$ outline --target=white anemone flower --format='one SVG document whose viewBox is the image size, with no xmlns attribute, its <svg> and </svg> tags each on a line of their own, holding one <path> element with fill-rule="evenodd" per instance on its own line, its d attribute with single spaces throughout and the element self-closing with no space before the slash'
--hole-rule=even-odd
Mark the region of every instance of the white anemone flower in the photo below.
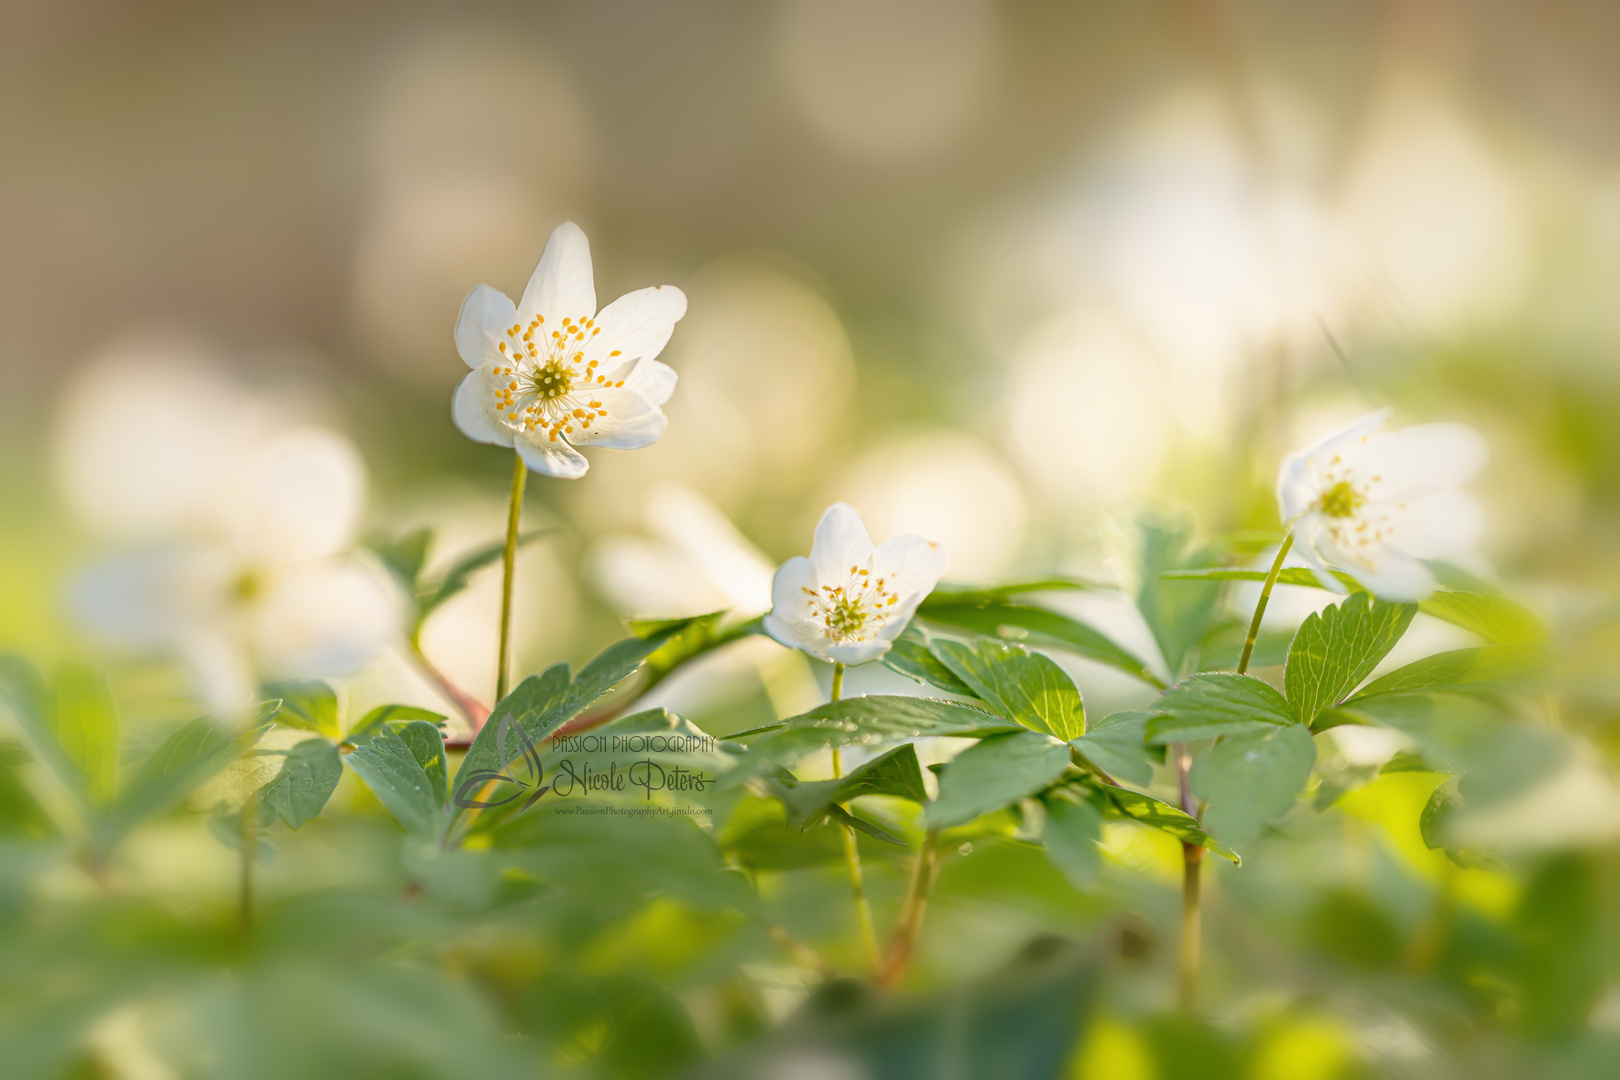
<svg viewBox="0 0 1620 1080">
<path fill-rule="evenodd" d="M 585 475 L 589 464 L 575 446 L 637 449 L 660 440 L 668 423 L 661 407 L 673 393 L 677 373 L 656 359 L 687 309 L 685 294 L 671 286 L 648 287 L 625 295 L 598 312 L 588 240 L 578 226 L 567 222 L 554 230 L 518 304 L 488 285 L 477 286 L 464 302 L 455 332 L 458 352 L 472 370 L 454 393 L 453 417 L 460 430 L 475 441 L 516 448 L 530 470 L 570 480 Z"/>
<path fill-rule="evenodd" d="M 1422 424 L 1391 432 L 1379 432 L 1392 410 L 1384 409 L 1360 418 L 1283 461 L 1276 486 L 1281 518 L 1293 528 L 1301 555 L 1327 584 L 1329 566 L 1345 570 L 1380 598 L 1414 603 L 1428 596 L 1435 588 L 1435 577 L 1422 560 L 1457 555 L 1476 544 L 1483 530 L 1483 513 L 1476 499 L 1459 489 L 1483 467 L 1488 453 L 1483 437 L 1465 425 L 1453 423 Z"/>
<path fill-rule="evenodd" d="M 773 608 L 763 619 L 764 630 L 778 642 L 829 662 L 855 665 L 882 658 L 946 570 L 947 558 L 942 545 L 916 536 L 895 537 L 875 548 L 860 515 L 849 505 L 837 502 L 824 513 L 817 527 L 810 557 L 792 557 L 776 571 L 772 587 Z"/>
</svg>

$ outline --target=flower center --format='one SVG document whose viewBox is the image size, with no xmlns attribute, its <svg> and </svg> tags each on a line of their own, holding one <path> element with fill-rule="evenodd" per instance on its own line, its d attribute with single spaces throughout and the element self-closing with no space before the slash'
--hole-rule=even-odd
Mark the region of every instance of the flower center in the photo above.
<svg viewBox="0 0 1620 1080">
<path fill-rule="evenodd" d="M 869 641 L 879 633 L 899 597 L 887 587 L 884 578 L 872 576 L 869 569 L 852 564 L 847 582 L 841 585 L 821 585 L 819 590 L 804 587 L 802 591 L 810 597 L 810 620 L 818 624 L 825 636 L 838 644 Z"/>
<path fill-rule="evenodd" d="M 517 323 L 506 330 L 506 340 L 498 343 L 498 350 L 509 363 L 495 367 L 495 404 L 507 422 L 529 430 L 545 430 L 552 441 L 577 431 L 582 435 L 597 420 L 608 416 L 603 401 L 592 396 L 595 391 L 624 385 L 623 379 L 614 381 L 598 371 L 602 359 L 585 360 L 585 344 L 602 331 L 593 318 L 563 317 L 560 326 L 546 333 L 544 316 L 536 316 L 526 327 Z M 607 353 L 608 360 L 621 356 L 620 349 Z"/>
<path fill-rule="evenodd" d="M 1354 490 L 1349 481 L 1339 481 L 1321 495 L 1321 508 L 1323 513 L 1330 517 L 1337 518 L 1351 517 L 1357 508 L 1364 500 L 1364 496 Z"/>
</svg>

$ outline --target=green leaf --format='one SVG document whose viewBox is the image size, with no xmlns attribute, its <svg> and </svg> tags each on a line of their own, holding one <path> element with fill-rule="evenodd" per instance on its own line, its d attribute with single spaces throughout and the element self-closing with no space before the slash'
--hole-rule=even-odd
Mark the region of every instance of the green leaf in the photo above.
<svg viewBox="0 0 1620 1080">
<path fill-rule="evenodd" d="M 1172 687 L 1155 702 L 1151 710 L 1155 715 L 1146 726 L 1147 743 L 1159 745 L 1197 739 L 1266 731 L 1275 726 L 1295 723 L 1294 712 L 1283 695 L 1266 683 L 1252 676 L 1230 672 L 1208 672 L 1186 679 Z"/>
<path fill-rule="evenodd" d="M 1084 714 L 1081 695 L 1068 675 L 1049 656 L 1028 653 L 1022 646 L 979 637 L 971 645 L 943 637 L 931 642 L 934 654 L 996 712 L 1038 732 L 1066 741 L 1084 732 Z"/>
<path fill-rule="evenodd" d="M 1162 577 L 1165 571 L 1186 567 L 1189 563 L 1208 560 L 1210 555 L 1192 549 L 1193 522 L 1190 516 L 1155 512 L 1138 516 L 1126 527 L 1133 557 L 1127 561 L 1135 577 L 1132 590 L 1134 601 L 1157 642 L 1171 675 L 1182 670 L 1187 653 L 1203 639 L 1213 618 L 1220 591 L 1219 584 L 1191 584 L 1166 587 Z"/>
<path fill-rule="evenodd" d="M 336 746 L 322 738 L 309 738 L 280 753 L 284 760 L 275 777 L 261 789 L 259 797 L 262 805 L 278 814 L 288 826 L 295 829 L 321 813 L 342 775 L 342 759 Z"/>
<path fill-rule="evenodd" d="M 936 587 L 930 597 L 942 603 L 979 605 L 1001 603 L 1013 597 L 1031 593 L 1053 591 L 1114 591 L 1114 585 L 1069 577 L 1053 577 L 989 587 L 965 586 L 946 584 Z"/>
<path fill-rule="evenodd" d="M 396 721 L 411 720 L 421 720 L 437 725 L 447 720 L 444 714 L 416 706 L 397 704 L 385 704 L 370 710 L 362 720 L 351 729 L 345 741 L 356 744 L 368 737 L 385 724 Z"/>
<path fill-rule="evenodd" d="M 805 782 L 777 779 L 769 785 L 773 795 L 781 799 L 787 812 L 787 823 L 794 827 L 801 827 L 835 803 L 841 804 L 864 795 L 885 795 L 906 798 L 921 804 L 929 801 L 914 747 L 909 742 L 893 749 L 853 770 L 841 779 Z"/>
<path fill-rule="evenodd" d="M 273 682 L 265 685 L 263 691 L 265 698 L 281 698 L 283 705 L 277 719 L 281 724 L 313 731 L 328 739 L 337 740 L 340 734 L 337 694 L 331 685 L 322 680 Z"/>
<path fill-rule="evenodd" d="M 418 623 L 425 620 L 430 613 L 466 588 L 476 574 L 504 556 L 505 538 L 478 547 L 454 562 L 437 581 L 419 583 L 416 594 Z M 542 529 L 520 534 L 516 545 L 520 548 L 536 539 L 559 530 L 553 529 Z"/>
<path fill-rule="evenodd" d="M 439 838 L 448 820 L 443 742 L 438 727 L 423 721 L 409 721 L 398 725 L 386 725 L 347 756 L 347 763 L 408 833 L 421 838 L 435 840 Z M 438 740 L 436 751 L 430 744 L 430 740 Z"/>
<path fill-rule="evenodd" d="M 57 672 L 54 682 L 53 732 L 79 778 L 78 790 L 90 806 L 103 806 L 111 800 L 115 790 L 120 739 L 118 713 L 105 679 L 91 667 L 81 664 L 64 664 Z"/>
<path fill-rule="evenodd" d="M 1153 686 L 1163 686 L 1162 682 L 1145 662 L 1120 646 L 1104 634 L 1083 622 L 1044 608 L 1010 602 L 977 604 L 954 603 L 946 599 L 936 600 L 931 597 L 920 606 L 918 614 L 928 622 L 991 636 L 1021 641 L 1034 646 L 1061 648 L 1120 670 Z"/>
<path fill-rule="evenodd" d="M 945 828 L 964 823 L 1042 790 L 1060 778 L 1069 766 L 1069 747 L 1049 737 L 1025 730 L 987 738 L 959 754 L 941 773 L 939 799 L 928 806 L 926 815 L 929 828 Z"/>
<path fill-rule="evenodd" d="M 184 799 L 192 790 L 251 748 L 271 725 L 280 709 L 280 701 L 269 701 L 247 710 L 208 714 L 180 726 L 141 763 L 113 805 L 100 839 L 106 847 L 140 822 L 164 812 Z"/>
<path fill-rule="evenodd" d="M 960 702 L 905 696 L 863 695 L 825 704 L 789 720 L 783 728 L 760 736 L 751 745 L 736 778 L 768 774 L 778 766 L 827 748 L 859 745 L 872 746 L 895 743 L 923 736 L 954 736 L 967 737 L 1027 731 L 1020 725 Z"/>
<path fill-rule="evenodd" d="M 1241 858 L 1224 843 L 1199 826 L 1197 820 L 1175 807 L 1146 795 L 1123 787 L 1102 785 L 1098 789 L 1108 800 L 1114 816 L 1129 818 L 1164 832 L 1180 841 L 1198 845 L 1241 866 Z"/>
<path fill-rule="evenodd" d="M 1255 836 L 1260 828 L 1283 816 L 1293 807 L 1309 778 L 1315 759 L 1315 744 L 1308 729 L 1302 725 L 1292 725 L 1221 740 L 1195 763 L 1188 778 L 1194 792 L 1209 803 L 1202 822 L 1223 837 L 1240 844 Z"/>
<path fill-rule="evenodd" d="M 1235 567 L 1207 567 L 1163 571 L 1161 578 L 1173 581 L 1251 581 L 1264 582 L 1270 571 Z M 1279 573 L 1276 584 L 1281 585 L 1326 589 L 1311 569 L 1303 567 L 1284 567 Z M 1330 574 L 1350 591 L 1366 591 L 1355 579 L 1341 572 L 1331 570 Z"/>
<path fill-rule="evenodd" d="M 646 688 L 654 685 L 679 667 L 711 649 L 760 631 L 761 620 L 756 619 L 726 632 L 718 630 L 726 611 L 722 610 L 686 619 L 662 620 L 631 620 L 629 626 L 634 636 L 644 639 L 668 631 L 664 644 L 646 658 Z"/>
<path fill-rule="evenodd" d="M 1070 740 L 1070 744 L 1087 760 L 1114 778 L 1145 786 L 1151 782 L 1153 774 L 1149 751 L 1145 744 L 1145 728 L 1154 714 L 1148 711 L 1122 710 L 1111 714 L 1089 726 L 1085 734 Z M 1162 759 L 1163 750 L 1156 751 Z"/>
<path fill-rule="evenodd" d="M 1339 704 L 1376 666 L 1402 637 L 1418 609 L 1413 605 L 1374 600 L 1369 593 L 1355 593 L 1341 603 L 1309 616 L 1300 628 L 1289 651 L 1285 679 L 1286 695 L 1300 723 L 1309 724 L 1322 712 Z"/>
<path fill-rule="evenodd" d="M 1380 696 L 1432 691 L 1460 691 L 1482 689 L 1511 688 L 1548 672 L 1553 657 L 1544 646 L 1518 644 L 1514 645 L 1492 645 L 1435 654 L 1390 672 L 1368 684 L 1344 703 L 1349 706 Z"/>
<path fill-rule="evenodd" d="M 366 545 L 401 582 L 408 589 L 414 592 L 434 537 L 432 529 L 424 527 L 396 538 L 376 536 L 368 539 Z"/>
<path fill-rule="evenodd" d="M 1457 778 L 1451 778 L 1440 784 L 1431 795 L 1420 816 L 1419 825 L 1421 838 L 1430 850 L 1442 850 L 1448 847 L 1446 834 L 1452 817 L 1465 806 L 1459 790 L 1459 784 Z"/>
<path fill-rule="evenodd" d="M 1096 883 L 1101 864 L 1101 854 L 1097 845 L 1101 838 L 1102 817 L 1096 807 L 1069 789 L 1059 788 L 1043 797 L 1046 817 L 1042 838 L 1050 860 L 1076 889 L 1087 889 Z"/>
<path fill-rule="evenodd" d="M 827 821 L 835 825 L 846 826 L 882 842 L 903 848 L 907 846 L 904 840 L 874 824 L 845 810 L 840 806 L 833 804 L 826 807 L 823 812 Z"/>
<path fill-rule="evenodd" d="M 919 682 L 966 697 L 974 697 L 974 690 L 955 674 L 931 650 L 932 634 L 914 621 L 894 642 L 890 650 L 883 658 L 884 665 Z"/>
</svg>

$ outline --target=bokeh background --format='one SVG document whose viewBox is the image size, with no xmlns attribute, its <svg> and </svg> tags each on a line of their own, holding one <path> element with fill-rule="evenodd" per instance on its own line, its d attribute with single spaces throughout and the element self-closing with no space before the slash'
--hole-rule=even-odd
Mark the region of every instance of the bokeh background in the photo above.
<svg viewBox="0 0 1620 1080">
<path fill-rule="evenodd" d="M 509 466 L 506 453 L 465 440 L 450 423 L 449 396 L 465 371 L 451 339 L 459 302 L 480 281 L 516 296 L 556 223 L 577 220 L 591 237 L 601 298 L 658 282 L 679 285 L 691 304 L 664 357 L 681 375 L 664 441 L 634 455 L 597 450 L 583 482 L 531 481 L 527 519 L 555 530 L 519 560 L 519 670 L 586 658 L 622 633 L 622 617 L 765 607 L 770 567 L 801 550 L 829 501 L 852 501 L 878 537 L 919 532 L 947 545 L 956 582 L 1058 572 L 1108 577 L 1112 518 L 1152 505 L 1189 509 L 1207 534 L 1277 528 L 1270 489 L 1278 456 L 1342 420 L 1387 403 L 1403 421 L 1462 419 L 1487 434 L 1494 459 L 1478 486 L 1492 522 L 1480 562 L 1552 612 L 1593 608 L 1620 579 L 1620 8 L 1600 0 L 1040 2 L 853 0 L 229 4 L 7 0 L 0 20 L 0 647 L 47 661 L 84 654 L 126 664 L 132 642 L 171 644 L 174 671 L 115 668 L 136 713 L 237 693 L 258 669 L 344 676 L 352 714 L 379 701 L 445 702 L 398 642 L 390 596 L 360 542 L 431 524 L 436 566 L 500 534 Z M 826 674 L 762 641 L 660 693 L 719 732 L 818 701 Z M 422 650 L 450 678 L 486 701 L 492 693 L 497 581 L 483 577 L 423 627 Z M 321 535 L 266 536 L 264 509 L 288 460 L 315 478 L 288 496 L 338 522 Z M 1366 1032 L 1341 1018 L 1297 1037 L 1320 1061 L 1264 1075 L 1351 1075 Z M 133 618 L 132 580 L 162 591 L 275 597 L 249 618 L 188 597 L 161 627 Z M 1076 665 L 1091 710 L 1133 703 L 1122 680 Z M 1409 1040 L 1384 1056 L 1442 1076 Z M 1620 1031 L 1620 998 L 1579 1019 Z M 898 686 L 889 673 L 860 671 L 854 689 Z M 1109 1036 L 1144 1073 L 1120 1019 Z M 1612 940 L 1593 928 L 1589 948 L 1612 964 Z M 149 875 L 207 860 L 189 848 Z"/>
</svg>

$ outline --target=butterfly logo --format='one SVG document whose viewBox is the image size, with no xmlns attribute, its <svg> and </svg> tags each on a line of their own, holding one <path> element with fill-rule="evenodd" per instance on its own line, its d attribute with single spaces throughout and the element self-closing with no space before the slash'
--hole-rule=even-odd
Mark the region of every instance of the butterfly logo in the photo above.
<svg viewBox="0 0 1620 1080">
<path fill-rule="evenodd" d="M 496 744 L 500 759 L 507 762 L 507 771 L 492 769 L 476 769 L 460 779 L 452 801 L 459 807 L 473 809 L 491 808 L 505 805 L 529 793 L 519 812 L 525 810 L 552 787 L 543 783 L 544 770 L 539 753 L 521 725 L 509 714 L 501 721 L 497 731 Z M 488 802 L 476 797 L 485 786 L 496 782 L 506 782 L 518 788 L 510 796 Z M 508 751 L 509 737 L 513 736 L 522 749 L 515 755 Z M 519 779 L 515 766 L 521 761 L 527 766 L 527 779 Z"/>
</svg>

